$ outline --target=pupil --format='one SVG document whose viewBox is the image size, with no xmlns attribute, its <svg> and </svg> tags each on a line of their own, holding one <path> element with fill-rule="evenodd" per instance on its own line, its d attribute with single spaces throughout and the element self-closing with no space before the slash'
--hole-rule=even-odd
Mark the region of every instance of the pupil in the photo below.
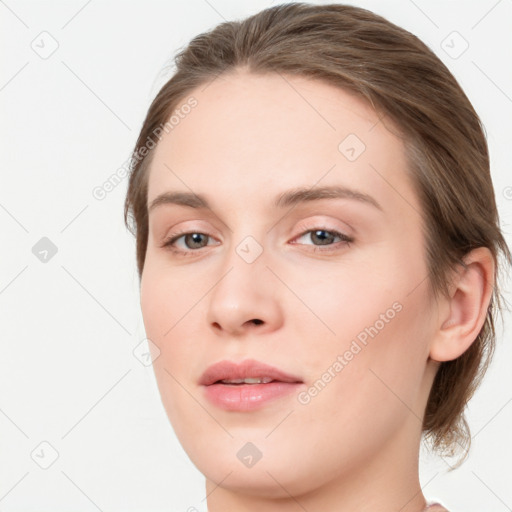
<svg viewBox="0 0 512 512">
<path fill-rule="evenodd" d="M 187 235 L 187 241 L 191 239 L 192 239 L 192 244 L 194 247 L 194 244 L 199 244 L 200 247 L 201 245 L 201 237 L 204 236 L 200 233 L 195 233 Z M 188 242 L 186 245 L 189 246 Z"/>
<path fill-rule="evenodd" d="M 320 236 L 317 234 L 321 234 L 330 233 L 324 230 L 318 230 L 313 232 L 313 237 L 315 237 L 320 241 L 320 245 L 327 245 L 330 241 L 331 243 L 334 236 L 334 235 L 331 234 L 326 236 L 324 235 L 320 235 Z"/>
</svg>

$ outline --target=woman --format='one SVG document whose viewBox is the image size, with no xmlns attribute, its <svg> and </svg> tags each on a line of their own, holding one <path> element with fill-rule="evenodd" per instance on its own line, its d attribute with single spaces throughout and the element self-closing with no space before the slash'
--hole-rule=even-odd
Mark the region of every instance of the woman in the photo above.
<svg viewBox="0 0 512 512">
<path fill-rule="evenodd" d="M 197 37 L 176 57 L 177 70 L 152 102 L 135 147 L 124 218 L 136 236 L 142 312 L 162 401 L 174 430 L 193 463 L 205 475 L 208 512 L 234 510 L 431 511 L 447 510 L 425 499 L 418 478 L 418 450 L 423 437 L 440 453 L 467 456 L 470 436 L 463 412 L 490 360 L 495 339 L 493 318 L 500 303 L 498 255 L 512 259 L 499 227 L 486 142 L 478 116 L 455 79 L 437 57 L 415 36 L 367 10 L 345 5 L 288 4 L 269 8 L 243 21 L 225 23 Z"/>
</svg>

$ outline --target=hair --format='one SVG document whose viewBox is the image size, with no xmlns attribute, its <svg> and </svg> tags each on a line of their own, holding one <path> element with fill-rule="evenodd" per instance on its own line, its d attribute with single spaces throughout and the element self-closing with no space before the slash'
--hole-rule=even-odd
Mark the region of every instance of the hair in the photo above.
<svg viewBox="0 0 512 512">
<path fill-rule="evenodd" d="M 127 227 L 136 237 L 136 252 L 139 281 L 143 271 L 148 238 L 148 172 L 155 144 L 151 136 L 158 138 L 176 107 L 196 88 L 213 80 L 221 74 L 244 69 L 253 74 L 275 73 L 306 77 L 322 81 L 352 93 L 372 106 L 376 112 L 388 117 L 401 133 L 409 165 L 408 172 L 420 202 L 430 290 L 434 297 L 448 296 L 451 271 L 464 264 L 462 257 L 476 247 L 486 247 L 491 251 L 496 269 L 491 297 L 483 327 L 470 347 L 458 358 L 440 363 L 429 395 L 423 420 L 422 431 L 434 450 L 443 455 L 463 454 L 454 468 L 466 460 L 471 442 L 470 430 L 464 414 L 467 403 L 473 395 L 489 365 L 495 349 L 495 316 L 503 301 L 498 285 L 498 275 L 502 269 L 498 257 L 501 253 L 509 264 L 512 256 L 500 229 L 490 170 L 489 157 L 484 127 L 469 100 L 452 74 L 436 55 L 416 36 L 368 10 L 342 4 L 314 5 L 303 3 L 289 3 L 268 8 L 241 21 L 225 22 L 197 36 L 175 55 L 175 72 L 155 97 L 149 109 L 132 154 L 130 175 L 124 210 L 124 220 Z"/>
</svg>

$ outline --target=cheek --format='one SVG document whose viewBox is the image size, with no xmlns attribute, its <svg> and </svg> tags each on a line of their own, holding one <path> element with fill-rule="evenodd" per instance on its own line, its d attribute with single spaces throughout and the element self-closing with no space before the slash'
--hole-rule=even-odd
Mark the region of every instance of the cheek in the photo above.
<svg viewBox="0 0 512 512">
<path fill-rule="evenodd" d="M 141 278 L 140 293 L 140 304 L 147 336 L 161 348 L 172 335 L 179 321 L 192 306 L 188 304 L 193 298 L 195 288 L 191 286 L 191 281 L 184 279 L 180 272 L 172 271 L 158 258 L 148 253 L 143 273 Z"/>
<path fill-rule="evenodd" d="M 397 289 L 393 295 L 377 296 L 370 316 L 366 312 L 366 322 L 361 326 L 354 326 L 358 333 L 343 340 L 344 359 L 348 361 L 343 371 L 344 379 L 339 381 L 340 391 L 346 396 L 351 396 L 354 401 L 354 414 L 360 417 L 372 418 L 377 423 L 381 421 L 382 425 L 397 426 L 401 420 L 414 416 L 421 418 L 424 412 L 420 395 L 428 356 L 429 341 L 432 334 L 432 326 L 425 286 L 421 286 L 413 293 L 408 295 L 405 289 L 401 292 Z"/>
<path fill-rule="evenodd" d="M 417 275 L 425 275 L 413 266 L 402 266 L 399 271 L 391 271 L 399 266 L 381 260 L 372 267 L 344 269 L 332 274 L 331 279 L 316 279 L 323 285 L 319 288 L 302 286 L 304 300 L 329 329 L 331 333 L 311 314 L 309 320 L 302 320 L 302 332 L 314 335 L 313 324 L 317 326 L 316 342 L 304 347 L 301 359 L 308 362 L 308 375 L 311 382 L 320 380 L 319 387 L 326 383 L 333 393 L 323 397 L 327 411 L 329 401 L 336 403 L 339 396 L 349 396 L 361 406 L 358 414 L 364 415 L 369 405 L 379 408 L 382 403 L 400 405 L 399 397 L 413 408 L 421 384 L 428 355 L 428 348 L 433 326 L 426 280 L 419 285 Z M 294 313 L 300 321 L 301 315 Z"/>
<path fill-rule="evenodd" d="M 342 352 L 349 348 L 350 341 L 358 336 L 363 342 L 369 335 L 364 331 L 376 323 L 378 328 L 382 329 L 381 315 L 385 315 L 386 324 L 396 316 L 397 303 L 402 299 L 400 291 L 401 287 L 398 282 L 401 277 L 382 269 L 387 264 L 381 259 L 380 263 L 371 265 L 342 262 L 338 265 L 311 266 L 307 272 L 291 272 L 285 275 L 284 279 L 294 291 L 297 298 L 290 296 L 285 304 L 286 312 L 294 322 L 300 323 L 312 336 L 316 332 L 316 337 L 326 341 L 320 345 L 327 351 L 333 350 Z M 318 344 L 313 344 L 315 351 L 319 348 Z"/>
<path fill-rule="evenodd" d="M 323 438 L 325 442 L 317 445 L 317 457 L 331 460 L 331 450 L 354 449 L 360 458 L 373 452 L 407 422 L 411 422 L 416 426 L 423 414 L 420 394 L 427 353 L 425 349 L 427 339 L 424 318 L 415 301 L 402 300 L 400 311 L 393 309 L 387 322 L 377 323 L 366 307 L 367 322 L 359 332 L 367 334 L 364 338 L 355 336 L 340 336 L 338 341 L 326 348 L 321 343 L 317 343 L 315 367 L 310 380 L 309 396 L 302 396 L 297 415 L 299 421 L 307 423 L 311 439 Z M 374 308 L 372 312 L 379 314 L 380 308 Z M 358 331 L 358 326 L 350 325 L 354 331 Z"/>
<path fill-rule="evenodd" d="M 169 399 L 180 394 L 173 392 L 179 389 L 179 383 L 185 384 L 185 379 L 190 379 L 191 369 L 197 365 L 197 358 L 201 351 L 201 344 L 205 338 L 198 315 L 202 315 L 202 325 L 204 326 L 205 305 L 201 301 L 207 290 L 207 283 L 194 285 L 189 275 L 175 270 L 171 271 L 163 265 L 157 265 L 153 259 L 146 266 L 141 280 L 140 295 L 140 303 L 146 335 L 158 348 L 160 354 L 153 362 L 154 371 L 161 390 L 169 395 Z"/>
<path fill-rule="evenodd" d="M 190 397 L 182 390 L 184 384 L 188 389 L 189 385 L 184 378 L 185 372 L 193 357 L 192 353 L 187 354 L 193 347 L 188 333 L 186 342 L 181 342 L 184 338 L 185 333 L 180 331 L 186 324 L 186 316 L 187 308 L 183 296 L 170 286 L 171 280 L 163 273 L 148 265 L 145 269 L 141 281 L 141 307 L 146 335 L 158 349 L 158 356 L 153 361 L 153 369 L 163 405 L 169 418 L 175 429 L 179 429 L 180 425 L 193 425 L 194 421 L 188 419 L 193 410 Z M 179 432 L 180 437 L 187 434 Z M 177 286 L 174 280 L 172 286 Z M 180 421 L 176 422 L 177 417 Z"/>
</svg>

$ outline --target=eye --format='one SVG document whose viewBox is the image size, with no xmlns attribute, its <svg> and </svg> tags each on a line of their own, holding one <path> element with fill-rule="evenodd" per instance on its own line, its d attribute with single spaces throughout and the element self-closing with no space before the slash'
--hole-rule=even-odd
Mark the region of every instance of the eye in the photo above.
<svg viewBox="0 0 512 512">
<path fill-rule="evenodd" d="M 344 245 L 348 245 L 355 240 L 354 239 L 346 235 L 335 230 L 330 230 L 319 227 L 320 228 L 311 229 L 304 232 L 294 240 L 299 240 L 304 237 L 309 236 L 310 240 L 313 241 L 314 251 L 329 251 L 336 250 L 337 244 L 334 243 L 336 238 Z M 328 246 L 325 250 L 322 246 Z M 309 243 L 304 245 L 310 245 Z"/>
<path fill-rule="evenodd" d="M 208 241 L 213 238 L 205 233 L 197 232 L 183 232 L 171 234 L 160 247 L 164 248 L 168 248 L 174 253 L 187 256 L 192 255 L 200 249 L 208 246 Z M 319 227 L 314 229 L 308 229 L 293 240 L 299 240 L 309 235 L 314 244 L 300 244 L 303 245 L 314 245 L 312 251 L 334 251 L 339 248 L 337 244 L 348 245 L 355 239 L 335 230 L 330 230 Z M 179 243 L 181 241 L 181 248 Z"/>
<path fill-rule="evenodd" d="M 206 247 L 205 240 L 206 242 L 211 238 L 209 235 L 199 232 L 184 232 L 170 235 L 164 242 L 161 247 L 167 247 L 173 251 L 173 252 L 185 255 L 189 255 L 196 250 Z M 177 242 L 182 238 L 185 246 L 184 248 L 177 248 Z"/>
</svg>

